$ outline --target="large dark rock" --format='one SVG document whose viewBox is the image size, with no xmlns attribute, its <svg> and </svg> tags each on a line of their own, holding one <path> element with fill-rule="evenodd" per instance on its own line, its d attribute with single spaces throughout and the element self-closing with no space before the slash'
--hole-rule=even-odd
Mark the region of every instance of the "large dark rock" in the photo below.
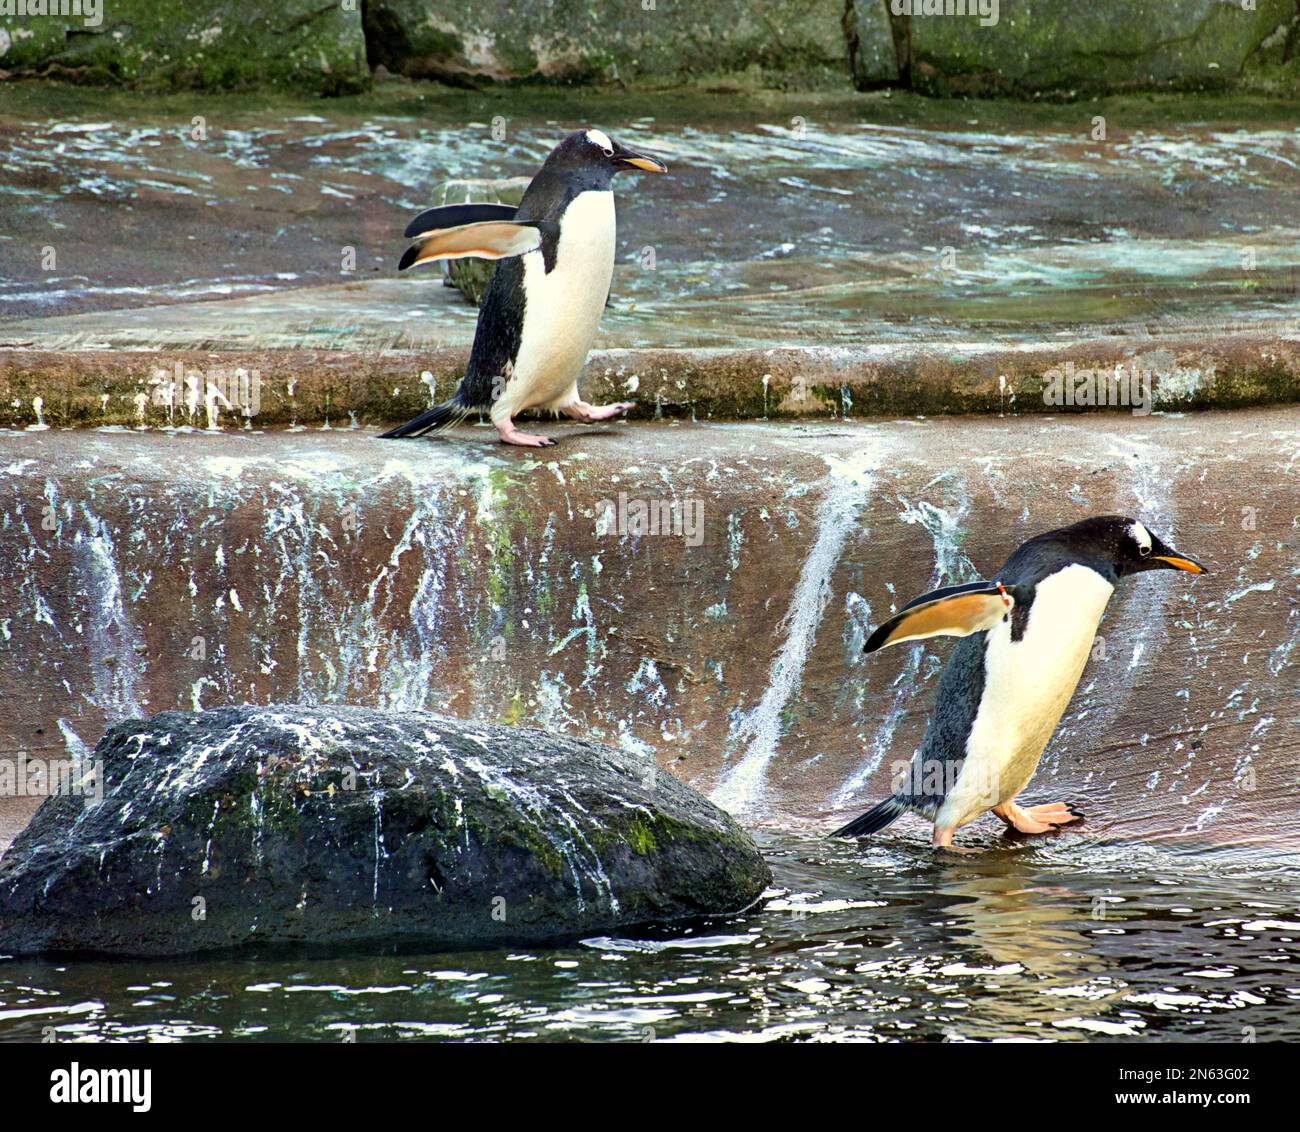
<svg viewBox="0 0 1300 1132">
<path fill-rule="evenodd" d="M 616 748 L 533 730 L 459 721 L 431 713 L 286 706 L 228 708 L 199 713 L 169 712 L 112 727 L 95 750 L 104 774 L 103 800 L 88 806 L 82 797 L 52 796 L 0 862 L 0 950 L 21 953 L 83 951 L 129 954 L 178 954 L 257 943 L 476 945 L 560 938 L 741 909 L 759 897 L 771 875 L 750 838 L 730 817 L 651 762 Z"/>
<path fill-rule="evenodd" d="M 863 90 L 897 83 L 901 76 L 899 61 L 900 47 L 895 40 L 895 34 L 905 37 L 906 29 L 904 19 L 891 19 L 890 0 L 847 0 L 843 22 L 849 55 L 849 63 L 855 85 Z"/>
</svg>

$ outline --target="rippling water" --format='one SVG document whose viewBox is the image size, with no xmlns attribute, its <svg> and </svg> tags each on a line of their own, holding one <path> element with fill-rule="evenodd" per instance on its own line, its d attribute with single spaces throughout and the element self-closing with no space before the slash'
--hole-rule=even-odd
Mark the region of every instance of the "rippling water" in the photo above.
<svg viewBox="0 0 1300 1132">
<path fill-rule="evenodd" d="M 763 837 L 776 882 L 762 908 L 684 930 L 587 940 L 558 947 L 334 958 L 278 956 L 147 962 L 0 962 L 0 1040 L 58 1041 L 224 1039 L 265 1040 L 906 1040 L 1294 1040 L 1300 1036 L 1300 868 L 1293 860 L 1168 853 L 1157 848 L 986 840 L 976 856 L 935 858 L 917 839 L 899 837 L 860 847 L 782 833 Z"/>
</svg>

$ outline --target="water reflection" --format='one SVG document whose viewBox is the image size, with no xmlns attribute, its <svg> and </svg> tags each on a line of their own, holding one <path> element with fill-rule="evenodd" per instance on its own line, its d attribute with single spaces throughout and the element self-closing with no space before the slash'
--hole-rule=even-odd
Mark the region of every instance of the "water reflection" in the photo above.
<svg viewBox="0 0 1300 1132">
<path fill-rule="evenodd" d="M 780 834 L 766 840 L 777 883 L 763 909 L 686 930 L 594 939 L 554 949 L 307 959 L 281 956 L 142 963 L 0 962 L 0 1040 L 122 1040 L 616 1040 L 620 1041 L 911 1040 L 933 1041 L 1170 1039 L 1283 1040 L 1300 1036 L 1296 938 L 1300 933 L 1294 865 L 1168 856 L 1146 848 L 989 842 L 977 856 L 939 859 L 905 839 L 860 847 Z"/>
</svg>

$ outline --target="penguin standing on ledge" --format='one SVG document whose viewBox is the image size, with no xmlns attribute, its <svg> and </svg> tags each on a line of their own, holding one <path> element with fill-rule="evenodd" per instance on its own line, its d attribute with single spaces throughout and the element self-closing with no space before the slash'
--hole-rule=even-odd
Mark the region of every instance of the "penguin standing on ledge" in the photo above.
<svg viewBox="0 0 1300 1132">
<path fill-rule="evenodd" d="M 1011 828 L 1029 834 L 1046 832 L 1084 816 L 1066 802 L 1022 808 L 1015 800 L 1031 779 L 1084 670 L 1100 620 L 1117 583 L 1127 575 L 1163 567 L 1202 575 L 1206 568 L 1168 547 L 1137 520 L 1103 515 L 1034 537 L 1019 547 L 991 580 L 940 589 L 916 598 L 872 633 L 863 650 L 869 654 L 890 645 L 945 635 L 962 637 L 943 671 L 931 720 L 906 777 L 891 796 L 829 836 L 860 837 L 881 830 L 905 812 L 919 813 L 934 823 L 933 845 L 948 848 L 955 830 L 990 810 Z"/>
<path fill-rule="evenodd" d="M 478 257 L 498 260 L 486 287 L 467 370 L 453 398 L 382 435 L 399 439 L 449 427 L 476 410 L 487 409 L 503 443 L 536 447 L 554 444 L 549 438 L 518 431 L 512 417 L 531 408 L 551 409 L 583 422 L 604 420 L 632 408 L 630 401 L 595 407 L 581 400 L 576 384 L 608 297 L 614 264 L 616 227 L 612 177 L 627 168 L 666 173 L 666 165 L 655 157 L 627 150 L 596 128 L 569 134 L 552 152 L 526 190 L 518 207 L 489 204 L 452 205 L 424 211 L 407 227 L 406 236 L 416 241 L 400 260 L 399 270 L 444 259 Z"/>
</svg>

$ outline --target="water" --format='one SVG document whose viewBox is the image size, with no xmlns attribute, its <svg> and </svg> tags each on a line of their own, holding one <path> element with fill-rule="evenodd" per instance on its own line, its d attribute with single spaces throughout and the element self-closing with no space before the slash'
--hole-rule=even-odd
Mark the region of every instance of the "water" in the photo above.
<svg viewBox="0 0 1300 1132">
<path fill-rule="evenodd" d="M 0 962 L 0 1041 L 38 1041 L 52 1028 L 58 1041 L 309 1040 L 910 1041 L 1294 1040 L 1300 1036 L 1300 981 L 1295 964 L 1300 927 L 1300 864 L 1291 858 L 1247 859 L 1223 853 L 1171 853 L 1149 846 L 1087 844 L 1076 838 L 1029 842 L 973 837 L 979 855 L 937 858 L 909 831 L 859 847 L 782 831 L 762 835 L 776 881 L 763 908 L 691 927 L 545 948 L 321 958 L 274 956 L 147 962 Z"/>
<path fill-rule="evenodd" d="M 1293 222 L 1300 144 L 1291 116 L 1271 105 L 1134 99 L 1106 108 L 1114 131 L 1107 143 L 1091 143 L 1077 108 L 912 98 L 773 98 L 757 113 L 749 101 L 659 94 L 650 118 L 641 99 L 602 95 L 600 115 L 622 141 L 666 157 L 668 177 L 620 181 L 618 270 L 598 346 L 640 348 L 809 346 L 872 350 L 883 360 L 901 345 L 940 342 L 959 355 L 1060 333 L 1145 335 L 1157 330 L 1206 333 L 1294 326 L 1300 265 Z M 427 276 L 419 283 L 394 277 L 405 220 L 440 197 L 446 180 L 529 176 L 568 124 L 590 121 L 593 107 L 565 91 L 489 92 L 417 101 L 396 88 L 358 100 L 332 100 L 328 121 L 289 102 L 206 93 L 193 102 L 11 84 L 0 112 L 0 140 L 9 174 L 0 188 L 0 316 L 6 339 L 53 349 L 424 348 L 469 342 L 476 312 Z M 217 210 L 238 251 L 193 255 L 194 217 Z M 80 232 L 84 251 L 52 272 L 41 265 L 49 225 Z M 188 125 L 196 112 L 210 123 L 210 137 L 198 143 Z M 511 122 L 507 138 L 496 141 L 488 124 L 499 111 Z M 356 249 L 356 268 L 341 265 L 340 248 Z"/>
</svg>

